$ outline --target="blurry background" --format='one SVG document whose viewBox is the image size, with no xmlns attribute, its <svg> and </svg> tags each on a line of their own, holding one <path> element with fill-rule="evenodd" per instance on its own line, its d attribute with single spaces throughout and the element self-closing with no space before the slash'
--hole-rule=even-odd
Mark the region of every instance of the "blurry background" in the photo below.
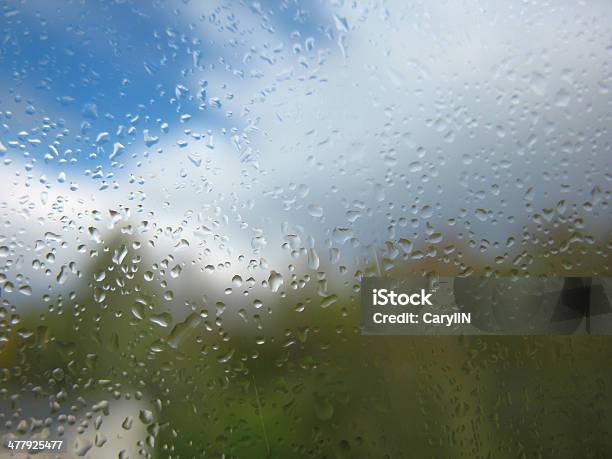
<svg viewBox="0 0 612 459">
<path fill-rule="evenodd" d="M 612 4 L 606 1 L 581 2 L 243 1 L 7 1 L 0 2 L 0 172 L 3 185 L 0 194 L 0 435 L 2 439 L 65 439 L 63 451 L 43 457 L 281 457 L 346 458 L 375 457 L 607 457 L 610 446 L 612 343 L 606 337 L 365 337 L 360 334 L 359 284 L 363 276 L 610 276 L 610 163 L 612 144 Z"/>
</svg>

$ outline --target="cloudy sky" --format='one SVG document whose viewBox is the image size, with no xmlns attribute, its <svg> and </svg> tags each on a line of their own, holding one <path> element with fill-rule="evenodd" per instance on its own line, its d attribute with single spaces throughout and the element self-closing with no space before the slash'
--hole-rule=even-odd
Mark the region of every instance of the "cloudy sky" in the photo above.
<svg viewBox="0 0 612 459">
<path fill-rule="evenodd" d="M 68 2 L 24 1 L 5 4 L 2 13 L 0 124 L 0 173 L 7 188 L 0 199 L 4 225 L 1 233 L 6 275 L 17 285 L 32 285 L 38 292 L 53 287 L 62 267 L 75 260 L 81 269 L 89 263 L 89 250 L 104 246 L 106 237 L 119 225 L 150 226 L 133 232 L 146 243 L 157 233 L 155 246 L 144 244 L 157 261 L 170 253 L 186 268 L 183 279 L 196 280 L 208 267 L 231 261 L 232 270 L 212 275 L 221 289 L 235 273 L 245 274 L 252 259 L 262 267 L 256 280 L 267 280 L 271 269 L 288 276 L 290 263 L 300 272 L 327 270 L 334 281 L 339 264 L 355 269 L 396 257 L 401 240 L 414 242 L 413 249 L 428 254 L 458 243 L 489 262 L 521 248 L 507 241 L 520 238 L 526 227 L 547 239 L 557 230 L 565 237 L 579 229 L 605 250 L 610 228 L 609 221 L 612 32 L 609 27 L 612 5 L 606 2 L 561 2 L 552 13 L 537 2 L 292 2 Z M 51 277 L 31 268 L 32 260 L 55 248 Z M 66 286 L 78 280 L 67 275 Z"/>
</svg>

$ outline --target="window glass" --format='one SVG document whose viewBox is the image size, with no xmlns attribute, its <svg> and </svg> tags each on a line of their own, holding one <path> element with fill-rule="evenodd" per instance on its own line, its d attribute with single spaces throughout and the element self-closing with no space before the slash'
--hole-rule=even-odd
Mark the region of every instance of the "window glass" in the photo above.
<svg viewBox="0 0 612 459">
<path fill-rule="evenodd" d="M 22 0 L 0 4 L 0 381 L 0 455 L 40 451 L 41 457 L 135 458 L 236 457 L 587 457 L 604 457 L 610 449 L 610 342 L 605 338 L 363 336 L 361 327 L 361 280 L 366 277 L 533 276 L 610 276 L 610 164 L 612 144 L 612 3 L 605 1 L 582 2 L 262 1 L 140 1 Z"/>
</svg>

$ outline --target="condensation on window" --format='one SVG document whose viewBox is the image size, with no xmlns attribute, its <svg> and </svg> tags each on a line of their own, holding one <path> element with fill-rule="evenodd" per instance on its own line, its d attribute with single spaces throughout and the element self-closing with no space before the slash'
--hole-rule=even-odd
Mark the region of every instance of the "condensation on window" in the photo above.
<svg viewBox="0 0 612 459">
<path fill-rule="evenodd" d="M 610 200 L 612 132 L 612 4 L 605 1 L 574 2 L 272 1 L 135 1 L 25 0 L 0 3 L 0 444 L 2 458 L 38 453 L 40 457 L 134 458 L 239 457 L 317 458 L 448 457 L 605 457 L 610 449 L 610 342 L 604 338 L 470 337 L 362 337 L 359 288 L 364 277 L 498 276 L 517 280 L 532 276 L 610 276 L 611 235 Z"/>
</svg>

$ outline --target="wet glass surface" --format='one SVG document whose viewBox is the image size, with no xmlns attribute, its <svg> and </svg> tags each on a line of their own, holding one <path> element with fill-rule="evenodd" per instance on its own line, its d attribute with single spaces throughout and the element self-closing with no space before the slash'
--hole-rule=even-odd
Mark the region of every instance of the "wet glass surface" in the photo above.
<svg viewBox="0 0 612 459">
<path fill-rule="evenodd" d="M 606 337 L 405 337 L 361 336 L 360 287 L 363 277 L 523 278 L 527 276 L 611 277 L 610 163 L 612 144 L 612 3 L 605 1 L 582 2 L 242 1 L 25 1 L 0 1 L 0 421 L 1 457 L 22 457 L 35 446 L 16 446 L 16 441 L 62 441 L 60 450 L 45 442 L 36 457 L 136 458 L 239 457 L 319 458 L 444 457 L 606 457 L 610 449 L 610 392 L 612 344 Z"/>
</svg>

